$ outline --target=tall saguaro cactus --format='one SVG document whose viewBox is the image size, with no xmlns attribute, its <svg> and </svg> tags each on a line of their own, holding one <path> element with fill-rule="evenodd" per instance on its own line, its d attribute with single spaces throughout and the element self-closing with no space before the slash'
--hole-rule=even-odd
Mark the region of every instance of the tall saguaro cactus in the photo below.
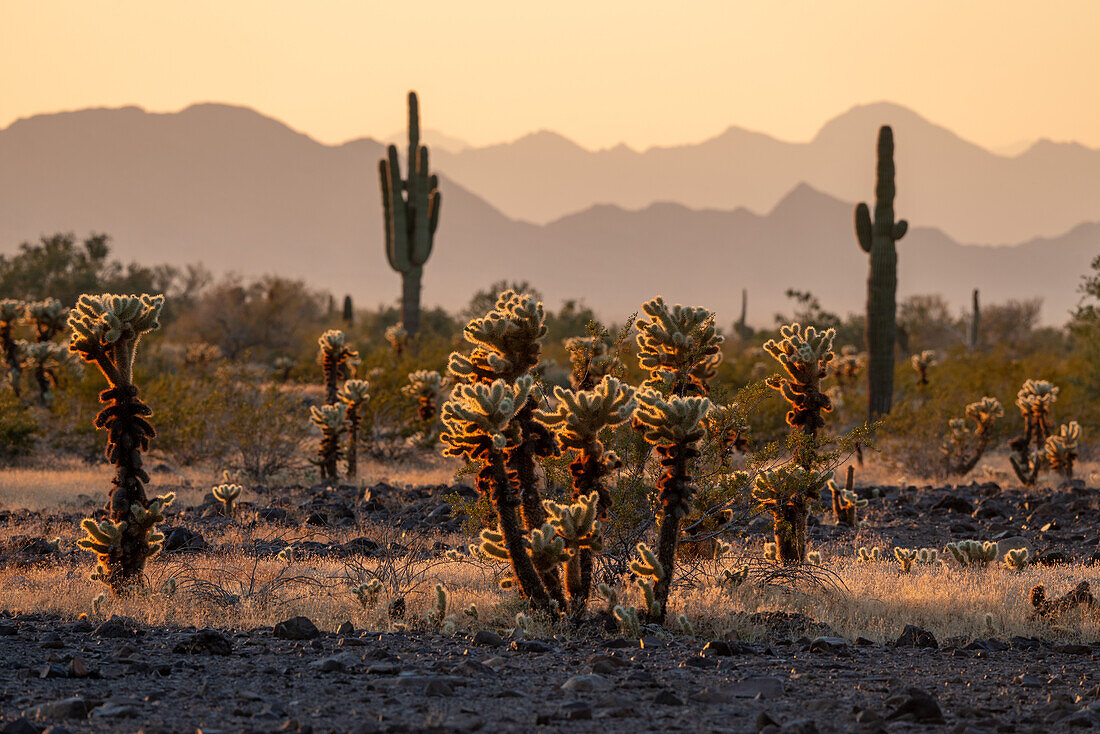
<svg viewBox="0 0 1100 734">
<path fill-rule="evenodd" d="M 870 255 L 866 321 L 866 338 L 869 355 L 868 372 L 869 400 L 869 413 L 872 418 L 889 412 L 892 404 L 896 326 L 897 255 L 895 243 L 905 235 L 908 226 L 905 220 L 895 221 L 894 205 L 895 189 L 894 142 L 890 126 L 882 126 L 879 131 L 877 151 L 877 172 L 875 210 L 873 221 L 867 203 L 860 203 L 855 209 L 855 228 L 860 247 Z"/>
<path fill-rule="evenodd" d="M 429 156 L 427 147 L 420 145 L 418 103 L 415 91 L 408 94 L 408 127 L 409 139 L 407 163 L 408 177 L 402 180 L 396 145 L 388 146 L 388 156 L 379 162 L 387 255 L 390 266 L 402 275 L 402 317 L 404 327 L 413 338 L 419 330 L 421 281 L 423 266 L 430 256 L 438 223 L 441 201 L 437 176 L 429 173 Z"/>
</svg>

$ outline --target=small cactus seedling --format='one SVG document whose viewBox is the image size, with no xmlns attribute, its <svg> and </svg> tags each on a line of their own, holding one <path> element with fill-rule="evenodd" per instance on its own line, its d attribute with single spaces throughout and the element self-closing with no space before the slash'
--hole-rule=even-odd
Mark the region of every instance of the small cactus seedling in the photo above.
<svg viewBox="0 0 1100 734">
<path fill-rule="evenodd" d="M 671 397 L 666 400 L 655 389 L 643 388 L 636 392 L 638 406 L 634 414 L 634 424 L 642 430 L 644 439 L 655 448 L 662 471 L 656 483 L 661 508 L 658 530 L 658 548 L 657 557 L 665 573 L 656 585 L 656 596 L 662 608 L 654 621 L 663 622 L 670 582 L 675 568 L 676 549 L 679 538 L 681 520 L 688 515 L 696 488 L 689 470 L 690 464 L 699 454 L 696 444 L 705 436 L 704 418 L 711 407 L 710 401 L 702 397 Z"/>
<path fill-rule="evenodd" d="M 438 415 L 438 398 L 443 389 L 443 377 L 435 370 L 419 370 L 408 374 L 408 384 L 402 387 L 402 393 L 407 396 L 416 398 L 418 406 L 417 410 L 418 418 L 425 427 L 430 427 Z"/>
<path fill-rule="evenodd" d="M 762 558 L 769 563 L 774 563 L 778 562 L 778 553 L 777 544 L 774 542 L 764 542 Z"/>
<path fill-rule="evenodd" d="M 222 511 L 225 516 L 232 517 L 235 512 L 235 505 L 242 492 L 242 486 L 238 484 L 227 484 L 216 485 L 212 490 L 212 494 L 216 500 L 222 503 Z"/>
<path fill-rule="evenodd" d="M 895 546 L 894 551 L 895 557 L 900 565 L 902 573 L 910 573 L 913 565 L 917 558 L 917 551 L 914 549 L 906 549 Z"/>
<path fill-rule="evenodd" d="M 618 623 L 621 630 L 626 634 L 636 639 L 641 637 L 641 622 L 638 615 L 637 609 L 633 607 L 625 607 L 621 605 L 616 605 L 613 609 L 612 614 Z"/>
<path fill-rule="evenodd" d="M 966 419 L 953 419 L 949 421 L 949 433 L 941 449 L 948 472 L 955 475 L 963 476 L 971 471 L 989 447 L 995 423 L 1005 414 L 1001 403 L 994 397 L 987 396 L 966 406 L 965 413 Z M 967 425 L 967 420 L 971 421 L 972 427 Z"/>
<path fill-rule="evenodd" d="M 820 428 L 824 426 L 823 412 L 832 411 L 832 405 L 828 396 L 821 392 L 821 380 L 826 376 L 833 357 L 832 348 L 835 332 L 832 328 L 819 333 L 812 325 L 803 329 L 797 322 L 782 327 L 780 341 L 770 340 L 764 344 L 764 349 L 776 359 L 784 369 L 786 376 L 779 375 L 768 378 L 767 385 L 780 392 L 792 407 L 786 418 L 789 426 L 800 429 L 812 442 Z M 804 468 L 809 468 L 808 457 L 799 457 Z"/>
<path fill-rule="evenodd" d="M 668 575 L 657 555 L 645 543 L 639 543 L 636 548 L 638 556 L 635 560 L 631 561 L 629 568 L 634 575 L 634 581 L 643 595 L 644 603 L 644 609 L 648 618 L 658 622 L 663 620 L 666 611 L 665 604 L 658 595 L 658 589 L 661 585 L 668 586 Z"/>
<path fill-rule="evenodd" d="M 359 379 L 352 379 L 345 382 L 338 392 L 338 399 L 346 406 L 345 411 L 348 438 L 346 460 L 347 476 L 354 479 L 357 475 L 358 440 L 363 416 L 363 409 L 370 398 L 370 386 L 368 381 Z"/>
<path fill-rule="evenodd" d="M 597 585 L 597 591 L 604 600 L 604 609 L 607 614 L 613 614 L 615 607 L 619 606 L 620 600 L 620 595 L 617 589 L 613 588 L 607 584 L 602 582 Z"/>
<path fill-rule="evenodd" d="M 812 565 L 821 565 L 822 561 L 822 553 L 815 551 L 811 552 L 808 552 L 806 558 L 806 562 Z"/>
<path fill-rule="evenodd" d="M 1017 394 L 1016 405 L 1020 410 L 1025 422 L 1024 433 L 1011 440 L 1009 444 L 1012 451 L 1010 462 L 1021 483 L 1027 486 L 1033 485 L 1047 459 L 1046 442 L 1051 433 L 1050 408 L 1057 398 L 1060 389 L 1048 381 L 1027 379 Z"/>
<path fill-rule="evenodd" d="M 14 338 L 13 331 L 16 324 L 23 320 L 25 313 L 25 303 L 12 299 L 0 299 L 0 343 L 8 369 L 8 380 L 16 396 L 21 396 L 22 365 L 22 356 L 19 342 Z"/>
<path fill-rule="evenodd" d="M 801 563 L 805 559 L 807 551 L 806 532 L 811 506 L 819 500 L 821 491 L 834 476 L 832 470 L 821 472 L 809 470 L 795 464 L 789 464 L 762 473 L 756 477 L 752 496 L 760 510 L 769 512 L 773 518 L 777 561 L 786 565 Z"/>
<path fill-rule="evenodd" d="M 863 547 L 859 547 L 857 555 L 857 562 L 864 563 L 879 562 L 883 559 L 882 549 L 878 547 L 874 547 L 870 549 Z"/>
<path fill-rule="evenodd" d="M 338 389 L 340 381 L 345 380 L 352 376 L 351 362 L 358 357 L 358 353 L 351 348 L 343 331 L 337 330 L 327 330 L 318 338 L 319 348 L 318 360 L 321 364 L 326 393 L 326 404 L 335 404 L 338 399 Z"/>
<path fill-rule="evenodd" d="M 44 300 L 28 303 L 25 312 L 25 319 L 34 329 L 36 342 L 40 343 L 49 342 L 66 328 L 68 311 L 57 298 L 48 298 Z"/>
<path fill-rule="evenodd" d="M 436 175 L 429 173 L 429 148 L 420 144 L 419 107 L 416 94 L 410 91 L 408 95 L 408 129 L 407 176 L 402 178 L 397 149 L 393 144 L 388 147 L 386 156 L 379 163 L 387 258 L 390 265 L 402 277 L 402 318 L 405 326 L 414 337 L 419 332 L 421 284 L 423 268 L 432 251 L 441 208 L 441 195 Z"/>
<path fill-rule="evenodd" d="M 681 613 L 677 617 L 677 624 L 681 632 L 681 634 L 687 637 L 695 637 L 695 629 L 688 619 L 686 615 Z"/>
<path fill-rule="evenodd" d="M 338 477 L 338 462 L 342 454 L 340 439 L 347 429 L 347 421 L 346 412 L 342 405 L 332 404 L 317 406 L 312 406 L 310 410 L 311 421 L 320 428 L 322 436 L 318 451 L 318 458 L 312 462 L 319 467 L 322 481 L 335 481 Z"/>
<path fill-rule="evenodd" d="M 717 331 L 714 321 L 714 313 L 704 308 L 676 305 L 671 307 L 659 296 L 641 305 L 645 318 L 637 322 L 638 335 L 637 339 L 639 364 L 649 375 L 643 386 L 674 396 L 706 395 L 722 358 L 721 346 L 724 339 Z"/>
<path fill-rule="evenodd" d="M 87 522 L 83 526 L 89 535 L 87 548 L 97 554 L 102 569 L 95 574 L 118 595 L 141 583 L 146 559 L 159 550 L 161 539 L 154 526 L 163 519 L 163 510 L 172 500 L 172 495 L 149 499 L 143 487 L 150 479 L 143 467 L 142 454 L 148 450 L 150 439 L 156 435 L 150 420 L 153 411 L 138 398 L 138 389 L 133 381 L 133 367 L 140 338 L 159 327 L 158 318 L 165 299 L 162 295 L 93 295 L 83 294 L 67 319 L 72 332 L 69 349 L 84 361 L 96 365 L 108 382 L 108 389 L 99 394 L 100 402 L 106 405 L 95 418 L 95 426 L 107 431 L 106 458 L 115 466 L 116 472 L 107 507 L 109 529 L 93 523 L 98 532 L 93 534 Z"/>
<path fill-rule="evenodd" d="M 944 551 L 948 553 L 962 566 L 984 568 L 996 559 L 998 552 L 998 543 L 991 541 L 964 540 L 947 544 Z"/>
<path fill-rule="evenodd" d="M 1003 565 L 1007 568 L 1014 571 L 1022 571 L 1029 564 L 1029 550 L 1025 548 L 1013 549 L 1007 551 L 1003 559 Z"/>
<path fill-rule="evenodd" d="M 571 368 L 570 379 L 573 390 L 590 390 L 604 377 L 619 373 L 623 368 L 623 364 L 616 355 L 612 353 L 611 348 L 604 339 L 597 336 L 586 336 L 566 339 L 564 345 L 569 354 Z"/>
<path fill-rule="evenodd" d="M 390 345 L 396 358 L 401 358 L 408 344 L 409 338 L 409 332 L 400 324 L 393 324 L 385 330 L 384 336 L 386 340 Z"/>
<path fill-rule="evenodd" d="M 1050 466 L 1051 470 L 1061 475 L 1066 480 L 1072 479 L 1081 431 L 1080 425 L 1074 420 L 1069 423 L 1061 425 L 1059 433 L 1052 435 L 1047 438 L 1044 446 L 1047 460 Z"/>
<path fill-rule="evenodd" d="M 550 595 L 535 567 L 517 513 L 519 502 L 519 484 L 516 472 L 508 467 L 508 455 L 517 449 L 522 440 L 520 429 L 515 424 L 517 413 L 527 404 L 533 384 L 532 376 L 523 375 L 513 383 L 500 379 L 488 384 L 481 383 L 457 385 L 442 409 L 444 455 L 464 458 L 480 466 L 476 481 L 477 490 L 490 500 L 497 514 L 499 551 L 508 559 L 522 592 L 538 607 L 550 609 Z"/>
<path fill-rule="evenodd" d="M 827 485 L 831 493 L 833 511 L 839 524 L 854 527 L 858 524 L 858 509 L 868 505 L 868 500 L 860 499 L 854 491 L 854 467 L 849 466 L 847 470 L 845 490 L 840 490 L 834 479 L 829 481 Z"/>
<path fill-rule="evenodd" d="M 938 364 L 937 356 L 934 350 L 924 350 L 918 354 L 914 354 L 911 358 L 911 365 L 918 375 L 918 386 L 925 386 L 929 384 L 928 376 L 930 368 Z"/>
<path fill-rule="evenodd" d="M 425 612 L 425 619 L 435 626 L 441 626 L 446 618 L 449 604 L 449 594 L 444 584 L 438 582 L 434 588 L 434 604 L 433 608 Z"/>
<path fill-rule="evenodd" d="M 872 418 L 889 413 L 892 403 L 896 333 L 897 243 L 906 233 L 908 225 L 905 220 L 895 221 L 894 200 L 896 194 L 893 135 L 890 126 L 882 126 L 879 131 L 877 145 L 877 166 L 874 217 L 865 203 L 860 203 L 855 209 L 855 226 L 858 242 L 862 250 L 869 254 L 870 265 L 868 280 L 866 318 L 866 342 L 869 354 L 868 379 L 869 414 Z"/>
</svg>

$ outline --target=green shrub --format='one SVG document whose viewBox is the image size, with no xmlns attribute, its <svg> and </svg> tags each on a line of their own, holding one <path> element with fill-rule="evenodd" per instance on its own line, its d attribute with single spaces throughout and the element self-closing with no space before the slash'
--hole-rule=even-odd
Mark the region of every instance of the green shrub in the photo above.
<svg viewBox="0 0 1100 734">
<path fill-rule="evenodd" d="M 36 434 L 39 428 L 38 423 L 28 409 L 14 394 L 5 389 L 0 391 L 0 457 L 9 460 L 30 454 L 34 448 Z"/>
</svg>

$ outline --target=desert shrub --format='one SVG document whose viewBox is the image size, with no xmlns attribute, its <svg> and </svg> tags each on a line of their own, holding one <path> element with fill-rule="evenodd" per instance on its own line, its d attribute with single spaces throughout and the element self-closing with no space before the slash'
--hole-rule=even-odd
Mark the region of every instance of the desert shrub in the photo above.
<svg viewBox="0 0 1100 734">
<path fill-rule="evenodd" d="M 35 436 L 39 427 L 37 421 L 20 399 L 8 390 L 0 390 L 0 458 L 11 460 L 31 453 L 35 444 Z"/>
</svg>

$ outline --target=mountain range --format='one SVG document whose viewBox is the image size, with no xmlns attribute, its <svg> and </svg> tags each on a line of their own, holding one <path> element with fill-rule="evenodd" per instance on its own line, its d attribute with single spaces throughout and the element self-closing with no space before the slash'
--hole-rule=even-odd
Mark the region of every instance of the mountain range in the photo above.
<svg viewBox="0 0 1100 734">
<path fill-rule="evenodd" d="M 26 118 L 0 131 L 0 252 L 12 252 L 19 243 L 53 231 L 109 232 L 119 257 L 149 263 L 204 263 L 213 270 L 293 276 L 369 304 L 394 301 L 400 282 L 384 260 L 377 166 L 384 145 L 367 137 L 330 147 L 247 108 L 202 103 L 175 113 L 153 114 L 136 107 L 85 110 Z M 789 287 L 813 291 L 830 310 L 844 312 L 862 309 L 868 265 L 852 231 L 852 202 L 873 192 L 873 124 L 860 153 L 844 151 L 849 132 L 823 130 L 809 146 L 859 180 L 846 197 L 825 190 L 812 165 L 800 176 L 791 162 L 789 187 L 773 176 L 766 185 L 779 192 L 777 202 L 758 213 L 760 192 L 747 204 L 731 192 L 728 206 L 639 201 L 639 209 L 577 198 L 579 210 L 538 225 L 501 212 L 502 181 L 472 182 L 455 161 L 473 153 L 491 151 L 502 168 L 529 174 L 521 157 L 505 167 L 504 146 L 434 153 L 444 204 L 436 248 L 425 270 L 425 303 L 457 309 L 478 289 L 500 279 L 529 280 L 554 304 L 569 297 L 582 300 L 607 319 L 622 319 L 652 295 L 716 309 L 724 325 L 737 317 L 742 287 L 749 290 L 749 323 L 770 326 L 774 312 L 790 308 L 782 293 Z M 910 233 L 899 244 L 900 295 L 937 292 L 961 308 L 977 286 L 986 301 L 1044 297 L 1044 321 L 1060 323 L 1077 300 L 1076 285 L 1100 247 L 1100 224 L 1088 221 L 1087 208 L 1100 206 L 1100 195 L 1080 196 L 1080 216 L 1055 236 L 1025 236 L 1017 246 L 960 245 L 935 221 L 914 218 L 915 191 L 905 189 L 906 159 L 899 154 L 899 215 L 910 219 Z M 997 160 L 1025 160 L 1050 148 L 1069 161 L 1057 179 L 1064 190 L 1074 170 L 1088 171 L 1097 151 L 1039 144 L 1015 159 L 983 154 Z M 603 166 L 604 185 L 635 186 L 644 174 Z M 744 160 L 724 173 L 740 187 L 757 164 Z M 1055 214 L 1034 211 L 1033 231 L 1054 227 Z M 966 188 L 964 167 L 943 185 L 950 191 Z M 578 171 L 575 188 L 602 189 Z M 1004 215 L 1027 219 L 1019 199 Z M 679 192 L 685 201 L 707 189 L 698 185 Z M 627 155 L 616 149 L 586 156 Z M 821 141 L 838 140 L 833 152 Z"/>
</svg>

